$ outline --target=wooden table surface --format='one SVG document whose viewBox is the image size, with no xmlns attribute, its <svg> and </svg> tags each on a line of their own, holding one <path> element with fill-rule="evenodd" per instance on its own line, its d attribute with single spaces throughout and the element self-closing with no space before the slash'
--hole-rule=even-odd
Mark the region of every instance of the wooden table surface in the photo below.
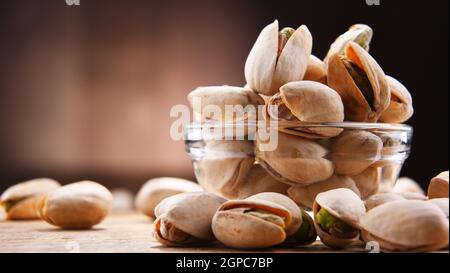
<svg viewBox="0 0 450 273">
<path fill-rule="evenodd" d="M 8 221 L 0 220 L 0 252 L 52 252 L 118 252 L 125 253 L 144 252 L 148 253 L 155 252 L 211 252 L 225 252 L 229 253 L 242 252 L 246 251 L 230 249 L 218 244 L 209 247 L 183 248 L 165 247 L 153 239 L 152 234 L 152 221 L 148 218 L 142 215 L 135 213 L 117 213 L 111 215 L 103 222 L 91 230 L 72 231 L 58 229 L 42 221 Z M 304 253 L 305 252 L 329 252 L 331 251 L 317 240 L 314 244 L 306 247 L 286 248 L 277 247 L 266 250 L 259 250 L 259 252 L 277 253 L 292 252 Z M 364 245 L 355 245 L 341 252 L 368 252 L 364 249 Z"/>
</svg>

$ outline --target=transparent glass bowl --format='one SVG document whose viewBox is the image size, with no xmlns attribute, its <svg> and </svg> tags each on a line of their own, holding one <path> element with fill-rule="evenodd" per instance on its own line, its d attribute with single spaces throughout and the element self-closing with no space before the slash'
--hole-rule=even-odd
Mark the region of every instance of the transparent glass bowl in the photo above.
<svg viewBox="0 0 450 273">
<path fill-rule="evenodd" d="M 387 191 L 395 184 L 403 164 L 410 152 L 412 136 L 412 129 L 409 125 L 397 124 L 348 122 L 334 123 L 309 123 L 290 121 L 275 124 L 236 122 L 230 123 L 190 123 L 184 127 L 185 148 L 192 159 L 197 180 L 206 190 L 230 198 L 243 198 L 262 191 L 276 191 L 286 193 L 290 187 L 299 187 L 306 188 L 314 185 L 317 193 L 320 184 L 327 189 L 340 186 L 342 180 L 346 186 L 350 182 L 357 187 L 363 200 L 376 192 Z"/>
</svg>

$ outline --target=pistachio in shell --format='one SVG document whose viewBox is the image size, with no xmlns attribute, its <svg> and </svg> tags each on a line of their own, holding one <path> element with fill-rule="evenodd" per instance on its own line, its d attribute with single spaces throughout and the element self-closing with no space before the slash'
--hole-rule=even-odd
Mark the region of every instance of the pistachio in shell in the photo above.
<svg viewBox="0 0 450 273">
<path fill-rule="evenodd" d="M 364 49 L 354 42 L 349 42 L 345 48 L 345 55 L 336 54 L 331 55 L 328 63 L 327 80 L 329 86 L 338 92 L 341 97 L 344 107 L 346 121 L 371 122 L 376 122 L 384 111 L 388 108 L 391 96 L 390 89 L 384 72 L 374 59 Z"/>
<path fill-rule="evenodd" d="M 257 105 L 264 105 L 264 100 L 257 94 L 248 88 L 236 87 L 224 85 L 225 86 L 217 86 L 199 87 L 189 93 L 187 98 L 196 115 L 194 115 L 197 121 L 226 121 L 228 122 L 235 121 L 256 120 L 258 112 Z"/>
<path fill-rule="evenodd" d="M 430 199 L 437 198 L 448 198 L 449 196 L 449 171 L 446 171 L 442 172 L 438 175 L 431 179 L 431 180 L 428 187 L 428 196 Z"/>
<path fill-rule="evenodd" d="M 404 200 L 400 201 L 389 202 L 372 209 L 362 218 L 361 223 L 362 229 L 361 234 L 364 241 L 377 241 L 382 251 L 420 252 L 438 250 L 447 246 L 449 239 L 449 224 L 448 219 L 441 209 L 435 205 L 427 202 L 415 200 Z"/>
<path fill-rule="evenodd" d="M 314 221 L 318 235 L 323 243 L 330 248 L 345 248 L 359 238 L 359 224 L 360 220 L 365 214 L 366 210 L 363 202 L 356 193 L 349 189 L 343 188 L 339 188 L 323 192 L 318 194 L 313 205 Z"/>
<path fill-rule="evenodd" d="M 379 189 L 381 177 L 380 169 L 376 167 L 371 166 L 362 172 L 358 174 L 351 177 L 353 180 L 360 193 L 361 199 L 365 199 L 372 195 L 377 193 Z"/>
<path fill-rule="evenodd" d="M 344 55 L 345 46 L 351 41 L 355 42 L 361 46 L 364 50 L 369 51 L 370 42 L 372 41 L 373 32 L 370 26 L 363 24 L 355 24 L 350 27 L 347 31 L 339 36 L 331 45 L 329 50 L 324 60 L 326 64 L 331 55 L 337 54 Z"/>
<path fill-rule="evenodd" d="M 364 203 L 367 211 L 368 211 L 376 207 L 386 203 L 391 202 L 403 200 L 407 199 L 401 195 L 397 193 L 391 192 L 384 192 L 382 193 L 377 193 L 373 195 L 366 199 L 365 199 Z"/>
<path fill-rule="evenodd" d="M 141 188 L 138 193 L 135 199 L 135 206 L 138 211 L 148 216 L 153 218 L 155 217 L 154 212 L 155 207 L 164 199 L 170 196 L 185 192 L 192 192 L 203 191 L 202 187 L 198 184 L 194 182 L 184 179 L 172 177 L 161 177 L 148 180 Z"/>
<path fill-rule="evenodd" d="M 42 198 L 49 193 L 60 187 L 60 184 L 55 180 L 48 178 L 37 178 L 11 186 L 0 196 L 0 203 L 5 209 L 5 218 L 9 220 L 24 220 L 39 219 L 39 215 L 37 211 L 37 206 Z"/>
<path fill-rule="evenodd" d="M 393 188 L 392 187 L 392 192 L 398 192 L 400 193 L 405 192 L 409 192 L 418 193 L 422 195 L 426 195 L 422 188 L 417 182 L 412 179 L 408 177 L 400 177 L 396 182 Z"/>
<path fill-rule="evenodd" d="M 278 146 L 272 151 L 263 151 L 258 147 L 263 143 L 258 137 L 256 143 L 256 153 L 257 161 L 272 175 L 280 181 L 292 185 L 298 184 L 307 185 L 327 179 L 333 175 L 333 164 L 328 159 L 324 158 L 328 153 L 326 149 L 316 142 L 300 137 L 288 134 L 282 132 L 278 132 Z"/>
<path fill-rule="evenodd" d="M 248 249 L 265 248 L 281 244 L 286 240 L 286 227 L 290 227 L 292 220 L 292 216 L 289 209 L 273 202 L 259 199 L 247 200 L 231 200 L 224 203 L 217 211 L 214 216 L 212 223 L 212 229 L 216 238 L 225 245 L 229 247 L 243 249 Z"/>
<path fill-rule="evenodd" d="M 448 219 L 449 215 L 449 198 L 432 198 L 434 199 L 430 199 L 426 201 L 435 205 L 441 209 L 447 217 Z"/>
<path fill-rule="evenodd" d="M 306 81 L 314 81 L 325 84 L 327 83 L 326 77 L 327 73 L 327 69 L 326 66 L 323 61 L 322 61 L 314 55 L 310 55 L 308 64 L 303 80 Z"/>
<path fill-rule="evenodd" d="M 50 224 L 65 229 L 87 229 L 100 223 L 107 216 L 111 209 L 112 203 L 112 195 L 110 191 L 103 186 L 95 182 L 89 181 L 81 181 L 75 183 L 69 184 L 59 188 L 49 194 L 41 200 L 38 208 L 40 217 Z"/>
<path fill-rule="evenodd" d="M 287 121 L 316 122 L 341 122 L 344 118 L 344 108 L 340 97 L 337 92 L 325 85 L 318 82 L 310 81 L 298 81 L 285 84 L 280 88 L 280 92 L 272 96 L 272 97 L 266 105 L 267 116 L 280 122 Z M 298 131 L 288 130 L 285 132 L 312 138 L 324 138 L 336 136 L 343 130 L 335 127 L 308 127 L 302 126 Z"/>
<path fill-rule="evenodd" d="M 200 192 L 185 192 L 168 197 L 161 201 L 155 209 L 155 216 L 157 217 L 153 225 L 154 229 L 153 234 L 154 238 L 164 245 L 173 246 L 183 246 L 209 243 L 215 240 L 214 236 L 211 229 L 211 222 L 214 214 L 221 204 L 227 200 L 212 193 Z"/>
<path fill-rule="evenodd" d="M 408 90 L 404 85 L 394 78 L 386 75 L 391 92 L 390 102 L 388 107 L 381 115 L 379 119 L 380 122 L 393 123 L 402 123 L 408 120 L 413 114 L 413 104 L 411 95 Z"/>
<path fill-rule="evenodd" d="M 349 130 L 343 132 L 338 136 L 331 140 L 331 158 L 334 164 L 336 174 L 353 176 L 359 174 L 366 169 L 380 158 L 381 151 L 383 144 L 379 137 L 367 131 L 359 130 Z"/>
<path fill-rule="evenodd" d="M 305 24 L 295 30 L 291 28 L 285 28 L 279 31 L 279 25 L 277 20 L 276 20 L 264 28 L 259 35 L 248 56 L 245 65 L 245 78 L 248 86 L 256 92 L 266 95 L 272 95 L 279 91 L 280 87 L 289 82 L 302 80 L 305 74 L 312 49 L 312 36 Z"/>
<path fill-rule="evenodd" d="M 354 181 L 350 177 L 344 176 L 334 175 L 328 179 L 309 185 L 304 186 L 302 185 L 296 185 L 292 186 L 288 189 L 288 193 L 289 197 L 293 199 L 296 203 L 303 207 L 312 208 L 314 201 L 319 193 L 338 188 L 347 188 L 355 192 L 359 197 L 360 193 Z"/>
</svg>

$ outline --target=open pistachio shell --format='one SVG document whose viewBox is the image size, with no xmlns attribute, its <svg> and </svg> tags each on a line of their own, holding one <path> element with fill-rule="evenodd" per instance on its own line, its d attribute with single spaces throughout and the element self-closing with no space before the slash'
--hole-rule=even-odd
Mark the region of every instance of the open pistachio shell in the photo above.
<svg viewBox="0 0 450 273">
<path fill-rule="evenodd" d="M 344 188 L 339 188 L 320 193 L 317 196 L 313 205 L 313 210 L 315 221 L 315 226 L 318 234 L 322 242 L 326 245 L 332 248 L 344 248 L 359 238 L 359 234 L 358 232 L 360 219 L 365 215 L 366 210 L 363 201 L 352 190 Z M 341 223 L 345 225 L 345 228 L 340 228 L 343 230 L 352 228 L 354 236 L 340 237 L 323 229 L 318 220 L 318 213 L 322 208 L 324 209 Z"/>
<path fill-rule="evenodd" d="M 338 92 L 342 99 L 344 105 L 345 115 L 345 120 L 349 121 L 370 122 L 376 122 L 389 105 L 390 101 L 390 89 L 384 72 L 374 59 L 364 49 L 354 42 L 349 42 L 345 49 L 345 55 L 341 55 L 337 54 L 331 55 L 328 64 L 327 82 L 329 86 Z"/>
<path fill-rule="evenodd" d="M 440 208 L 444 213 L 447 217 L 448 219 L 449 215 L 449 198 L 435 198 L 427 201 L 428 202 L 433 204 Z"/>
<path fill-rule="evenodd" d="M 392 187 L 392 192 L 413 192 L 418 193 L 422 195 L 425 195 L 424 191 L 418 183 L 412 179 L 408 177 L 400 177 L 396 182 L 393 188 Z"/>
<path fill-rule="evenodd" d="M 366 169 L 380 158 L 381 151 L 383 144 L 379 137 L 369 132 L 360 130 L 344 131 L 331 141 L 331 157 L 334 164 L 336 173 L 342 175 L 348 175 L 352 176 L 360 173 Z"/>
<path fill-rule="evenodd" d="M 369 167 L 361 173 L 351 177 L 353 180 L 360 193 L 360 195 L 363 200 L 374 194 L 378 192 L 381 178 L 380 169 L 375 167 Z"/>
<path fill-rule="evenodd" d="M 391 91 L 390 103 L 388 107 L 380 116 L 379 121 L 389 123 L 401 123 L 406 121 L 412 116 L 414 111 L 413 108 L 412 99 L 411 95 L 405 86 L 393 77 L 387 76 L 387 80 Z"/>
<path fill-rule="evenodd" d="M 351 41 L 358 43 L 359 45 L 367 51 L 369 51 L 369 48 L 373 33 L 372 29 L 367 25 L 363 24 L 355 24 L 350 27 L 347 31 L 339 36 L 331 46 L 324 60 L 325 64 L 330 57 L 335 54 L 344 54 L 345 46 Z"/>
<path fill-rule="evenodd" d="M 275 21 L 264 28 L 259 35 L 247 58 L 245 65 L 245 78 L 248 85 L 254 91 L 267 95 L 272 95 L 276 93 L 282 85 L 288 82 L 302 80 L 306 71 L 307 66 L 312 47 L 312 37 L 307 27 L 303 25 L 296 30 L 290 29 L 285 29 L 280 32 L 277 19 Z"/>
<path fill-rule="evenodd" d="M 190 92 L 187 98 L 195 113 L 200 116 L 199 121 L 211 120 L 216 121 L 233 121 L 256 120 L 258 111 L 256 105 L 264 105 L 264 100 L 258 95 L 250 89 L 230 86 L 223 85 L 225 86 L 219 86 L 199 87 L 191 92 Z M 233 109 L 227 109 L 231 107 Z"/>
<path fill-rule="evenodd" d="M 162 177 L 148 180 L 141 188 L 138 193 L 135 200 L 135 206 L 137 210 L 146 215 L 151 217 L 155 217 L 154 212 L 155 207 L 159 204 L 159 202 L 167 197 L 177 194 L 185 192 L 190 192 L 203 191 L 202 187 L 198 184 L 194 182 L 187 180 L 179 178 L 169 177 Z"/>
<path fill-rule="evenodd" d="M 323 84 L 312 81 L 299 81 L 288 83 L 282 86 L 279 93 L 274 95 L 269 101 L 266 107 L 268 114 L 270 118 L 282 121 L 322 122 L 341 122 L 344 118 L 344 110 L 342 102 L 339 95 L 334 90 Z M 337 135 L 343 130 L 339 128 L 319 127 L 309 127 L 303 132 L 301 131 L 296 134 L 307 137 L 332 137 Z"/>
<path fill-rule="evenodd" d="M 292 220 L 289 226 L 286 226 L 285 230 L 287 236 L 294 234 L 302 224 L 302 211 L 294 201 L 285 195 L 279 193 L 271 192 L 263 192 L 250 196 L 245 200 L 264 200 L 272 202 L 280 205 L 284 207 L 289 210 L 291 214 Z"/>
<path fill-rule="evenodd" d="M 214 216 L 212 224 L 212 229 L 217 239 L 228 247 L 245 249 L 269 247 L 280 244 L 286 239 L 286 235 L 285 228 L 290 226 L 292 220 L 292 216 L 289 210 L 282 206 L 272 202 L 264 200 L 232 200 L 226 202 L 219 208 Z"/>
<path fill-rule="evenodd" d="M 82 181 L 63 186 L 52 192 L 42 200 L 39 206 L 39 213 L 42 219 L 51 224 L 66 229 L 84 229 L 89 228 L 101 222 L 107 215 L 111 209 L 112 203 L 112 196 L 109 190 L 97 183 L 90 181 Z"/>
<path fill-rule="evenodd" d="M 328 154 L 327 150 L 316 142 L 296 136 L 278 132 L 278 144 L 275 150 L 271 151 L 262 151 L 258 147 L 262 142 L 257 138 L 256 150 L 257 154 L 257 160 L 276 178 L 280 181 L 293 185 L 298 184 L 306 185 L 327 179 L 333 174 L 333 165 L 330 160 L 323 158 Z"/>
<path fill-rule="evenodd" d="M 301 185 L 297 185 L 293 186 L 288 189 L 288 193 L 289 197 L 293 199 L 298 205 L 308 208 L 312 208 L 314 201 L 316 197 L 319 193 L 338 188 L 347 188 L 355 192 L 359 197 L 360 193 L 353 180 L 349 177 L 345 176 L 334 175 L 328 179 L 309 185 L 305 186 Z"/>
<path fill-rule="evenodd" d="M 0 197 L 0 204 L 5 207 L 6 219 L 13 220 L 39 219 L 39 216 L 37 212 L 37 206 L 41 198 L 42 198 L 47 194 L 60 187 L 60 184 L 55 180 L 47 178 L 39 178 L 17 184 L 7 189 Z"/>
<path fill-rule="evenodd" d="M 386 192 L 382 193 L 378 193 L 371 196 L 364 201 L 367 212 L 368 211 L 376 207 L 385 203 L 402 200 L 406 200 L 406 198 L 401 195 L 397 193 L 391 192 Z"/>
<path fill-rule="evenodd" d="M 437 198 L 448 198 L 449 196 L 449 171 L 444 171 L 435 177 L 431 179 L 428 189 L 428 196 L 430 199 Z"/>
<path fill-rule="evenodd" d="M 381 250 L 386 251 L 415 251 L 420 252 L 427 251 L 438 250 L 448 245 L 449 237 L 449 223 L 447 217 L 437 206 L 427 202 L 412 200 L 402 200 L 383 204 L 369 211 L 361 221 L 362 229 L 362 236 L 365 241 L 375 241 L 379 243 Z"/>
<path fill-rule="evenodd" d="M 327 69 L 325 64 L 320 59 L 313 55 L 310 55 L 307 68 L 304 76 L 303 80 L 308 81 L 314 81 L 319 82 L 325 84 L 327 83 L 326 77 L 327 73 Z"/>
<path fill-rule="evenodd" d="M 155 215 L 157 218 L 154 224 L 154 238 L 165 245 L 180 246 L 184 245 L 204 243 L 213 241 L 215 239 L 211 229 L 211 222 L 214 214 L 221 204 L 225 202 L 226 200 L 212 193 L 200 192 L 187 192 L 171 196 L 161 201 L 155 209 Z"/>
</svg>

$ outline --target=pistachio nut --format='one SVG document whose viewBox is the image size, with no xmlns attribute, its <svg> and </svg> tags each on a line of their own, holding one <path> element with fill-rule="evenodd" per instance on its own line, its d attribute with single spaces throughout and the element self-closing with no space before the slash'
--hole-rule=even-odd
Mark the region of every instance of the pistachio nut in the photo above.
<svg viewBox="0 0 450 273">
<path fill-rule="evenodd" d="M 449 239 L 449 224 L 448 219 L 441 209 L 435 205 L 430 203 L 416 200 L 404 200 L 400 201 L 389 202 L 372 209 L 362 218 L 361 223 L 362 229 L 361 234 L 364 241 L 378 241 L 381 251 L 404 251 L 419 252 L 437 250 L 447 246 Z"/>
<path fill-rule="evenodd" d="M 217 211 L 214 216 L 212 223 L 212 229 L 217 239 L 228 247 L 245 249 L 258 248 L 264 248 L 278 245 L 284 242 L 286 238 L 286 227 L 291 226 L 292 218 L 290 210 L 278 204 L 269 201 L 257 199 L 251 200 L 230 200 L 223 204 Z"/>
<path fill-rule="evenodd" d="M 374 194 L 378 192 L 380 184 L 381 177 L 380 168 L 374 167 L 370 167 L 365 170 L 359 174 L 355 175 L 351 177 L 353 180 L 360 193 L 360 195 L 363 200 Z"/>
<path fill-rule="evenodd" d="M 185 192 L 192 192 L 203 191 L 202 187 L 198 184 L 194 182 L 187 180 L 179 178 L 171 177 L 161 177 L 148 180 L 141 188 L 136 196 L 135 201 L 135 206 L 138 211 L 148 216 L 153 218 L 155 217 L 154 210 L 157 205 L 164 199 L 170 196 Z"/>
<path fill-rule="evenodd" d="M 400 177 L 396 182 L 393 188 L 392 187 L 392 192 L 398 192 L 400 193 L 405 192 L 409 192 L 418 193 L 422 195 L 426 195 L 422 188 L 417 182 L 412 179 L 408 177 Z"/>
<path fill-rule="evenodd" d="M 334 175 L 328 179 L 309 185 L 294 185 L 288 189 L 288 196 L 294 200 L 298 205 L 308 208 L 312 208 L 314 201 L 319 193 L 338 188 L 347 188 L 355 192 L 359 197 L 360 193 L 354 181 L 354 180 L 349 177 L 345 176 Z"/>
<path fill-rule="evenodd" d="M 344 108 L 339 94 L 324 84 L 312 81 L 299 81 L 287 83 L 280 88 L 280 92 L 272 96 L 272 97 L 266 105 L 267 116 L 273 119 L 281 121 L 322 122 L 341 122 L 344 118 Z M 332 137 L 337 135 L 343 130 L 335 127 L 316 127 L 314 126 L 308 127 L 303 126 L 292 134 L 314 138 L 319 137 Z M 287 133 L 292 133 L 290 129 Z"/>
<path fill-rule="evenodd" d="M 359 130 L 350 130 L 343 132 L 338 136 L 331 140 L 331 158 L 334 164 L 336 174 L 353 176 L 360 173 L 366 169 L 380 158 L 381 151 L 383 144 L 379 137 L 367 131 Z"/>
<path fill-rule="evenodd" d="M 379 119 L 380 122 L 395 123 L 401 123 L 406 121 L 412 116 L 414 111 L 413 108 L 412 98 L 410 93 L 404 85 L 394 78 L 389 76 L 386 76 L 391 92 L 390 102 L 388 107 L 381 115 Z"/>
<path fill-rule="evenodd" d="M 37 210 L 37 206 L 40 200 L 47 194 L 60 187 L 60 184 L 55 180 L 47 178 L 38 178 L 17 184 L 7 189 L 0 197 L 0 203 L 5 209 L 5 218 L 11 220 L 40 219 Z"/>
<path fill-rule="evenodd" d="M 363 24 L 355 24 L 350 27 L 347 31 L 339 36 L 331 45 L 329 50 L 324 60 L 325 63 L 327 63 L 329 58 L 334 54 L 338 54 L 343 55 L 345 50 L 345 46 L 351 41 L 355 42 L 361 46 L 364 50 L 369 51 L 369 47 L 373 34 L 372 28 L 367 25 Z"/>
<path fill-rule="evenodd" d="M 323 84 L 327 83 L 326 77 L 327 73 L 327 69 L 326 66 L 322 60 L 311 54 L 309 58 L 308 64 L 307 67 L 303 80 L 308 81 L 314 81 L 319 82 Z"/>
<path fill-rule="evenodd" d="M 406 200 L 406 198 L 401 195 L 397 193 L 391 192 L 384 192 L 382 193 L 377 193 L 371 196 L 364 201 L 365 207 L 366 207 L 366 211 L 368 211 L 376 207 L 389 202 L 397 201 L 402 200 Z"/>
<path fill-rule="evenodd" d="M 314 225 L 314 222 L 311 216 L 306 211 L 302 210 L 302 223 L 299 229 L 293 234 L 286 238 L 286 239 L 283 244 L 283 245 L 290 246 L 300 246 L 307 245 L 311 244 L 315 242 L 317 238 L 317 232 Z"/>
<path fill-rule="evenodd" d="M 364 49 L 354 42 L 349 42 L 345 48 L 345 55 L 335 54 L 331 55 L 328 63 L 327 80 L 329 86 L 338 92 L 342 99 L 344 106 L 345 116 L 345 120 L 349 121 L 370 122 L 376 122 L 384 111 L 388 108 L 391 96 L 389 86 L 385 75 L 383 71 L 376 61 Z"/>
<path fill-rule="evenodd" d="M 448 219 L 449 217 L 449 198 L 433 198 L 435 199 L 430 199 L 426 201 L 435 205 L 441 209 L 447 217 Z"/>
<path fill-rule="evenodd" d="M 291 185 L 300 184 L 305 185 L 310 184 L 327 179 L 333 175 L 333 164 L 328 159 L 324 158 L 328 152 L 326 149 L 316 142 L 293 135 L 278 132 L 278 146 L 272 151 L 262 151 L 259 147 L 263 142 L 257 136 L 256 147 L 256 153 L 257 161 L 271 174 L 280 181 L 284 182 Z"/>
<path fill-rule="evenodd" d="M 322 242 L 327 246 L 333 248 L 344 248 L 346 247 L 359 238 L 359 225 L 360 219 L 364 216 L 366 211 L 363 201 L 352 190 L 344 188 L 339 188 L 323 192 L 318 194 L 313 205 L 313 210 L 316 230 Z"/>
<path fill-rule="evenodd" d="M 260 105 L 264 105 L 264 101 L 258 94 L 247 88 L 229 86 L 223 85 L 225 86 L 217 86 L 199 87 L 189 93 L 187 98 L 196 115 L 194 115 L 197 121 L 234 121 L 257 120 L 258 109 L 254 106 Z"/>
<path fill-rule="evenodd" d="M 280 87 L 288 82 L 302 80 L 305 74 L 312 49 L 312 36 L 305 24 L 295 30 L 291 28 L 285 28 L 279 31 L 279 25 L 277 20 L 276 20 L 264 28 L 259 35 L 249 54 L 245 64 L 245 78 L 248 85 L 254 91 L 267 95 L 272 95 L 279 91 Z"/>
<path fill-rule="evenodd" d="M 215 239 L 211 229 L 211 222 L 214 214 L 221 204 L 227 200 L 212 193 L 200 192 L 185 192 L 168 197 L 161 201 L 155 208 L 155 216 L 157 217 L 153 225 L 154 229 L 153 234 L 154 238 L 164 245 L 175 246 L 191 245 L 208 243 L 214 241 Z"/>
<path fill-rule="evenodd" d="M 438 175 L 431 179 L 431 180 L 428 187 L 428 196 L 430 199 L 437 198 L 448 198 L 449 196 L 449 171 L 446 171 L 442 172 Z"/>
<path fill-rule="evenodd" d="M 66 229 L 87 229 L 101 222 L 108 214 L 111 209 L 112 203 L 112 196 L 109 190 L 103 186 L 95 182 L 89 181 L 83 181 L 69 184 L 55 190 L 42 199 L 38 208 L 40 217 L 50 224 Z"/>
</svg>

